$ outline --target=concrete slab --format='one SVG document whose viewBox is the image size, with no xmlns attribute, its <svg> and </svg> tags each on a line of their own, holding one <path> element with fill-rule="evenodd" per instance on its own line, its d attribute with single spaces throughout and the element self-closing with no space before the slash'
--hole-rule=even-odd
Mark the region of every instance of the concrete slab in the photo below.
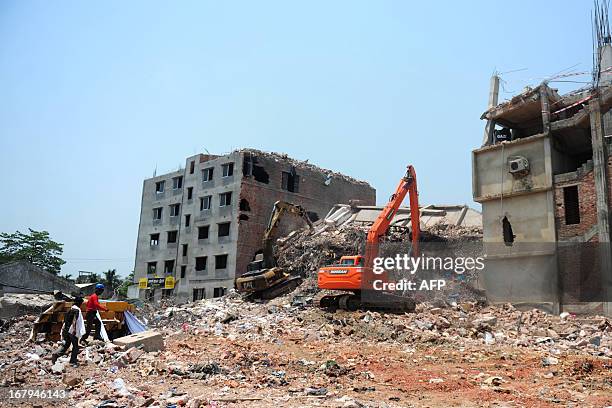
<svg viewBox="0 0 612 408">
<path fill-rule="evenodd" d="M 149 330 L 150 331 L 146 331 L 115 339 L 113 342 L 114 344 L 128 348 L 133 347 L 143 346 L 143 350 L 147 352 L 162 350 L 164 349 L 163 337 L 162 337 L 161 333 Z"/>
</svg>

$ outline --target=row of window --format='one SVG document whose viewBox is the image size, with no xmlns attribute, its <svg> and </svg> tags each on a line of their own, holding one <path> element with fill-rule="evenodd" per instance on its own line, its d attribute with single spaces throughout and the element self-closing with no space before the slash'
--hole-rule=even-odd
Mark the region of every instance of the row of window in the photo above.
<svg viewBox="0 0 612 408">
<path fill-rule="evenodd" d="M 206 298 L 206 289 L 204 288 L 194 288 L 193 291 L 193 300 L 194 302 Z M 221 297 L 225 295 L 227 290 L 225 287 L 217 287 L 213 288 L 213 296 L 214 298 Z"/>
<path fill-rule="evenodd" d="M 219 194 L 219 207 L 231 206 L 232 202 L 232 192 L 227 192 Z M 200 197 L 200 211 L 207 210 L 212 208 L 212 195 Z M 180 215 L 181 203 L 169 205 L 170 217 L 175 217 Z M 163 217 L 163 207 L 157 207 L 153 209 L 153 220 L 157 220 L 161 221 Z M 186 217 L 186 226 L 189 226 L 190 218 L 189 214 L 184 217 Z"/>
<path fill-rule="evenodd" d="M 233 176 L 234 167 L 234 163 L 226 163 L 221 166 L 222 168 L 222 177 L 228 177 Z M 202 169 L 202 181 L 205 182 L 213 180 L 214 172 L 214 167 L 208 167 L 210 168 L 206 168 Z"/>
<path fill-rule="evenodd" d="M 295 171 L 287 172 L 283 171 L 281 175 L 281 189 L 296 193 L 299 192 L 300 176 L 295 173 Z M 214 174 L 214 167 L 202 168 L 202 182 L 207 182 L 213 180 Z M 234 163 L 227 163 L 222 165 L 222 178 L 233 176 L 234 167 Z M 183 188 L 183 176 L 178 176 L 173 178 L 172 179 L 172 186 L 173 190 L 177 190 Z M 162 194 L 165 190 L 165 180 L 156 182 L 156 194 Z M 193 187 L 188 187 L 188 200 L 192 199 Z M 193 160 L 190 165 L 190 174 L 193 174 L 195 170 L 195 163 Z"/>
<path fill-rule="evenodd" d="M 233 176 L 234 167 L 234 163 L 227 163 L 222 165 L 222 177 L 228 177 Z M 210 167 L 202 170 L 202 181 L 212 181 L 214 172 L 214 167 Z M 172 186 L 173 190 L 177 190 L 183 188 L 183 176 L 178 176 L 173 178 L 172 179 Z M 157 181 L 155 189 L 156 193 L 163 193 L 165 189 L 166 180 Z M 190 174 L 193 174 L 195 170 L 195 163 L 193 160 L 190 165 Z"/>
<path fill-rule="evenodd" d="M 225 237 L 230 235 L 231 222 L 217 223 L 217 233 L 218 237 Z M 210 225 L 203 226 L 198 226 L 198 239 L 208 239 L 209 235 Z M 167 231 L 167 239 L 166 241 L 168 244 L 173 243 L 177 243 L 178 237 L 178 230 L 173 230 L 171 231 Z M 158 246 L 160 243 L 160 233 L 150 234 L 150 246 Z M 187 243 L 182 246 L 186 247 Z M 187 256 L 184 253 L 183 256 Z"/>
<path fill-rule="evenodd" d="M 214 255 L 214 270 L 221 270 L 227 268 L 228 254 Z M 208 268 L 208 256 L 201 256 L 199 257 L 195 257 L 195 271 L 200 272 L 206 271 Z M 175 260 L 163 260 L 163 274 L 174 274 Z M 147 274 L 154 275 L 157 273 L 158 261 L 152 261 L 147 263 Z M 180 277 L 184 279 L 186 271 L 186 265 L 182 265 Z"/>
<path fill-rule="evenodd" d="M 219 193 L 219 207 L 231 206 L 232 202 L 232 192 Z M 200 211 L 207 210 L 212 208 L 212 195 L 200 197 Z"/>
<path fill-rule="evenodd" d="M 172 186 L 173 190 L 177 190 L 182 188 L 183 186 L 183 178 L 182 176 L 178 176 L 173 178 L 172 179 Z M 156 182 L 156 193 L 163 193 L 165 190 L 165 180 L 161 180 L 163 181 Z"/>
</svg>

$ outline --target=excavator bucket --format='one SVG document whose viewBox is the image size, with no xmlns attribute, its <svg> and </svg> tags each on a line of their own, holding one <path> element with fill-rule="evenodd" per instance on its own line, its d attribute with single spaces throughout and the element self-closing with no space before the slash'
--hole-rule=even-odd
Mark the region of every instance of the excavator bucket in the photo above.
<svg viewBox="0 0 612 408">
<path fill-rule="evenodd" d="M 248 295 L 254 298 L 271 299 L 290 292 L 297 287 L 301 283 L 302 279 L 296 276 L 292 276 L 285 272 L 281 268 L 275 267 L 273 268 L 260 270 L 249 272 L 236 279 L 236 289 L 240 292 Z"/>
</svg>

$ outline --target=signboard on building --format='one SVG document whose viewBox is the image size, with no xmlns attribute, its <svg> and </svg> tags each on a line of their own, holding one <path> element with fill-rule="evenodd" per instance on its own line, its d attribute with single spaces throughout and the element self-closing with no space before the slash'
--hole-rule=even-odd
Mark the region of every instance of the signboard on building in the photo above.
<svg viewBox="0 0 612 408">
<path fill-rule="evenodd" d="M 139 280 L 139 289 L 147 289 L 157 287 L 162 287 L 165 289 L 173 289 L 175 285 L 175 280 L 173 276 L 166 276 L 168 277 L 163 277 L 141 278 Z"/>
</svg>

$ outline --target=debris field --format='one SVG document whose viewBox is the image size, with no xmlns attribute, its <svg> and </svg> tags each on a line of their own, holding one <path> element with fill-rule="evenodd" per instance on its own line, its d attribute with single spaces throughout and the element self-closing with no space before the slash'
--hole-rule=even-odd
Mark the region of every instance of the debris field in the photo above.
<svg viewBox="0 0 612 408">
<path fill-rule="evenodd" d="M 65 356 L 52 366 L 50 356 L 56 345 L 39 338 L 34 343 L 26 343 L 35 315 L 28 315 L 6 321 L 0 334 L 0 388 L 61 388 L 69 391 L 67 400 L 13 401 L 10 406 L 135 407 L 535 407 L 603 407 L 612 405 L 612 328 L 609 320 L 598 316 L 550 315 L 538 310 L 519 310 L 510 305 L 489 305 L 476 297 L 436 297 L 418 304 L 415 313 L 389 314 L 365 310 L 354 312 L 321 310 L 316 303 L 316 268 L 355 250 L 355 245 L 363 236 L 363 229 L 353 226 L 344 230 L 329 230 L 312 237 L 303 231 L 278 244 L 279 265 L 297 265 L 306 272 L 304 283 L 294 292 L 267 302 L 249 302 L 233 291 L 222 297 L 180 305 L 165 301 L 160 304 L 145 304 L 136 310 L 138 316 L 163 337 L 164 346 L 152 351 L 96 341 L 80 351 L 80 368 L 70 367 Z M 441 228 L 436 234 L 462 238 L 478 235 L 478 231 L 458 231 L 453 228 Z"/>
</svg>

